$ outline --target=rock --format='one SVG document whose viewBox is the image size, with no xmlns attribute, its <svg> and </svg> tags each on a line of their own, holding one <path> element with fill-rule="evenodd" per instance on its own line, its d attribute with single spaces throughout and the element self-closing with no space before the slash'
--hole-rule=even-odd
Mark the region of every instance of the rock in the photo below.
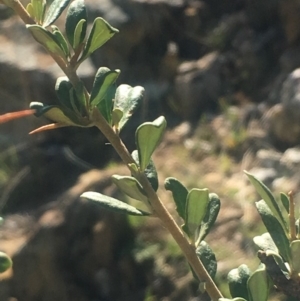
<svg viewBox="0 0 300 301">
<path fill-rule="evenodd" d="M 57 200 L 39 209 L 32 211 L 30 215 L 27 215 L 26 222 L 18 215 L 7 216 L 1 234 L 1 247 L 13 258 L 13 274 L 7 276 L 5 282 L 0 282 L 1 300 L 8 300 L 13 297 L 21 301 L 45 301 L 50 300 L 71 301 L 106 300 L 119 300 L 128 295 L 133 295 L 143 283 L 143 274 L 138 273 L 136 265 L 127 250 L 133 239 L 132 232 L 124 215 L 109 212 L 91 202 L 79 199 L 80 194 L 88 190 L 96 190 L 114 194 L 110 186 L 110 174 L 94 170 L 81 176 L 76 184 Z"/>
<path fill-rule="evenodd" d="M 282 156 L 280 161 L 282 165 L 286 166 L 289 169 L 293 169 L 294 172 L 298 171 L 300 166 L 300 148 L 296 147 L 294 148 L 290 148 L 285 151 Z"/>
<path fill-rule="evenodd" d="M 267 168 L 259 167 L 255 167 L 250 170 L 249 169 L 249 173 L 254 175 L 258 180 L 262 181 L 265 185 L 269 186 L 272 184 L 273 180 L 277 178 L 278 177 L 278 173 L 276 169 L 274 168 Z"/>
<path fill-rule="evenodd" d="M 296 69 L 291 73 L 289 75 L 283 83 L 280 95 L 280 103 L 271 107 L 264 117 L 264 122 L 267 127 L 269 134 L 275 145 L 283 149 L 289 147 L 297 145 L 300 141 L 300 69 Z"/>
<path fill-rule="evenodd" d="M 282 154 L 281 153 L 274 150 L 266 149 L 261 149 L 256 153 L 257 165 L 264 168 L 275 168 L 277 171 L 280 165 L 280 160 L 282 156 Z"/>
<path fill-rule="evenodd" d="M 221 68 L 222 66 L 218 52 L 213 52 L 206 55 L 197 61 L 187 62 L 183 62 L 178 68 L 177 74 L 174 85 L 174 96 L 178 114 L 186 119 L 194 119 L 199 118 L 200 114 L 208 109 L 216 108 L 218 99 L 222 92 Z"/>
</svg>

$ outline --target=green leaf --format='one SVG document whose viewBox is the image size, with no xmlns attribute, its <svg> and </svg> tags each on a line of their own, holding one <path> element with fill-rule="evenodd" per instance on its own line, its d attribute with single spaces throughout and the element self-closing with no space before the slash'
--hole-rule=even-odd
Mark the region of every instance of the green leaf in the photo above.
<svg viewBox="0 0 300 301">
<path fill-rule="evenodd" d="M 86 25 L 87 21 L 83 19 L 79 21 L 75 29 L 74 34 L 73 49 L 75 50 L 84 42 L 86 31 Z"/>
<path fill-rule="evenodd" d="M 97 106 L 98 109 L 106 120 L 111 126 L 112 122 L 112 118 L 113 102 L 115 95 L 116 91 L 116 87 L 113 83 L 113 85 L 109 86 L 107 90 L 103 100 L 98 103 Z"/>
<path fill-rule="evenodd" d="M 53 0 L 53 1 L 48 9 L 46 13 L 45 18 L 43 25 L 43 27 L 46 27 L 50 25 L 56 21 L 59 17 L 63 11 L 67 6 L 70 2 L 72 0 Z"/>
<path fill-rule="evenodd" d="M 186 203 L 186 213 L 185 222 L 188 228 L 189 234 L 190 237 L 194 235 L 196 230 L 200 226 L 202 221 L 206 214 L 209 201 L 209 194 L 208 189 L 198 189 L 194 188 L 188 193 Z"/>
<path fill-rule="evenodd" d="M 198 257 L 211 277 L 213 279 L 214 279 L 217 271 L 217 263 L 215 255 L 213 251 L 208 244 L 204 241 L 202 241 L 199 245 L 196 250 L 196 253 Z"/>
<path fill-rule="evenodd" d="M 291 263 L 292 271 L 298 273 L 296 274 L 300 273 L 300 259 L 299 261 L 300 253 L 300 240 L 296 240 L 292 242 L 291 242 L 290 246 L 291 250 Z"/>
<path fill-rule="evenodd" d="M 248 301 L 246 299 L 238 297 L 238 298 L 231 299 L 225 298 L 219 298 L 218 301 Z"/>
<path fill-rule="evenodd" d="M 63 76 L 65 77 L 59 77 L 56 82 L 55 89 L 57 95 L 59 99 L 60 103 L 63 107 L 68 109 L 72 111 L 73 109 L 73 105 L 72 107 L 70 96 L 70 92 L 73 87 L 71 83 L 68 78 L 69 77 Z"/>
<path fill-rule="evenodd" d="M 101 17 L 99 17 L 94 20 L 92 28 L 87 41 L 81 58 L 80 59 L 80 63 L 84 60 L 90 55 L 97 49 L 101 47 L 104 44 L 111 38 L 112 38 L 114 34 L 120 32 L 115 28 L 113 27 Z"/>
<path fill-rule="evenodd" d="M 260 250 L 264 251 L 271 250 L 277 253 L 278 253 L 278 249 L 275 244 L 269 232 L 265 233 L 260 236 L 257 236 L 253 238 L 254 243 L 257 245 Z"/>
<path fill-rule="evenodd" d="M 289 213 L 289 197 L 284 193 L 280 193 L 280 197 L 282 204 L 284 207 L 287 213 Z"/>
<path fill-rule="evenodd" d="M 70 53 L 69 50 L 68 44 L 63 35 L 57 26 L 53 25 L 51 27 L 53 31 L 54 32 L 52 32 L 61 48 L 62 48 L 66 57 L 68 57 Z"/>
<path fill-rule="evenodd" d="M 119 126 L 120 120 L 121 120 L 123 116 L 123 112 L 120 109 L 116 108 L 114 110 L 113 108 L 112 115 L 112 124 L 119 130 L 120 130 Z"/>
<path fill-rule="evenodd" d="M 245 172 L 249 179 L 252 184 L 255 188 L 258 193 L 267 204 L 269 208 L 270 208 L 274 215 L 278 220 L 281 224 L 286 233 L 287 231 L 287 227 L 281 212 L 277 203 L 273 195 L 266 185 L 265 185 L 251 174 L 246 172 Z"/>
<path fill-rule="evenodd" d="M 77 125 L 77 124 L 73 122 L 70 118 L 65 115 L 62 109 L 57 106 L 50 105 L 50 106 L 37 102 L 34 102 L 30 103 L 30 108 L 36 110 L 35 114 L 37 117 L 44 116 L 52 121 L 56 122 L 57 123 L 62 123 L 68 125 Z"/>
<path fill-rule="evenodd" d="M 80 196 L 94 202 L 95 202 L 101 206 L 108 210 L 137 216 L 146 216 L 150 214 L 125 203 L 114 198 L 95 192 L 88 191 L 90 192 L 85 192 Z"/>
<path fill-rule="evenodd" d="M 123 116 L 119 123 L 119 130 L 121 130 L 136 110 L 140 104 L 143 99 L 144 95 L 144 88 L 140 86 L 132 87 L 128 85 L 124 84 L 118 87 L 116 92 L 115 99 L 114 108 L 120 109 L 123 113 Z"/>
<path fill-rule="evenodd" d="M 140 166 L 141 170 L 145 170 L 149 163 L 151 157 L 154 151 L 161 141 L 166 127 L 166 119 L 162 116 L 151 122 L 146 122 L 141 125 L 137 128 L 135 138 L 136 136 L 136 144 L 138 149 Z"/>
<path fill-rule="evenodd" d="M 117 187 L 124 193 L 128 195 L 128 196 L 132 198 L 143 202 L 148 205 L 148 199 L 142 188 L 141 184 L 134 178 L 129 176 L 125 176 L 113 175 L 112 180 Z"/>
<path fill-rule="evenodd" d="M 49 52 L 57 55 L 61 57 L 65 60 L 66 60 L 66 56 L 64 51 L 61 47 L 56 37 L 50 32 L 41 26 L 37 25 L 26 25 L 26 26 L 33 36 L 35 40 L 46 48 Z"/>
<path fill-rule="evenodd" d="M 164 182 L 165 189 L 171 191 L 174 200 L 176 205 L 176 209 L 180 217 L 184 220 L 185 220 L 186 199 L 187 199 L 188 191 L 186 187 L 178 180 L 176 178 L 170 177 L 165 179 L 165 184 Z"/>
<path fill-rule="evenodd" d="M 97 72 L 95 78 L 92 89 L 91 94 L 90 101 L 92 105 L 96 106 L 103 100 L 104 100 L 107 93 L 110 87 L 114 84 L 118 77 L 120 73 L 120 70 L 111 70 L 108 68 L 104 67 L 100 67 Z"/>
<path fill-rule="evenodd" d="M 278 249 L 282 257 L 287 261 L 289 261 L 290 257 L 289 241 L 283 228 L 281 224 L 270 209 L 266 202 L 263 200 L 260 201 L 255 203 L 255 204 L 264 224 L 269 233 Z"/>
<path fill-rule="evenodd" d="M 35 19 L 34 11 L 32 3 L 28 3 L 26 7 L 26 9 L 28 13 L 32 19 Z"/>
<path fill-rule="evenodd" d="M 228 282 L 230 291 L 232 297 L 241 297 L 246 299 L 247 301 L 249 298 L 247 286 L 247 282 L 250 276 L 250 271 L 246 264 L 242 264 L 237 268 L 230 271 L 227 277 Z"/>
<path fill-rule="evenodd" d="M 9 269 L 12 265 L 12 261 L 9 256 L 5 253 L 4 252 L 0 252 L 0 273 L 2 273 Z"/>
<path fill-rule="evenodd" d="M 75 49 L 84 41 L 86 33 L 87 23 L 87 13 L 86 8 L 84 2 L 84 0 L 76 0 L 71 3 L 71 4 L 68 9 L 67 14 L 65 28 L 67 37 L 69 41 L 73 48 L 74 49 Z"/>
<path fill-rule="evenodd" d="M 249 295 L 249 301 L 267 301 L 269 296 L 270 286 L 270 281 L 269 279 L 264 265 L 263 265 L 255 271 L 250 277 L 247 283 Z"/>
<path fill-rule="evenodd" d="M 44 18 L 46 7 L 46 1 L 44 0 L 31 0 L 32 7 L 32 11 L 34 18 L 38 23 L 42 23 Z"/>
<path fill-rule="evenodd" d="M 85 112 L 84 104 L 82 104 L 82 101 L 78 98 L 76 93 L 72 85 L 67 77 L 59 77 L 56 82 L 55 88 L 57 96 L 58 96 L 60 104 L 62 105 L 62 109 L 65 115 L 71 119 L 73 121 L 78 124 L 82 122 L 81 118 L 80 118 Z"/>
<path fill-rule="evenodd" d="M 209 196 L 209 201 L 205 216 L 202 222 L 201 223 L 199 234 L 197 241 L 202 241 L 207 235 L 213 226 L 217 218 L 221 205 L 219 197 L 214 193 L 210 193 Z"/>
<path fill-rule="evenodd" d="M 150 161 L 144 172 L 150 183 L 152 187 L 155 191 L 157 191 L 159 183 L 158 182 L 158 177 L 156 168 L 151 158 Z M 135 150 L 132 152 L 132 156 L 138 166 L 140 166 L 138 152 L 139 151 Z"/>
</svg>

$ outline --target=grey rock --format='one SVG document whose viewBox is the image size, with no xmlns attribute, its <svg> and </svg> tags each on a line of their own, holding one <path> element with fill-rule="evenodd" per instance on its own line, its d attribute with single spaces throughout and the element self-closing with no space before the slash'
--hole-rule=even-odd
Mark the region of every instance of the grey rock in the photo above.
<svg viewBox="0 0 300 301">
<path fill-rule="evenodd" d="M 265 168 L 273 168 L 278 169 L 278 168 L 280 165 L 280 160 L 282 155 L 281 153 L 274 150 L 262 149 L 256 153 L 257 162 L 258 166 Z"/>
<path fill-rule="evenodd" d="M 249 173 L 253 174 L 258 180 L 262 181 L 265 185 L 270 186 L 274 180 L 275 179 L 278 177 L 278 172 L 275 168 L 271 168 L 255 167 L 250 170 Z"/>
</svg>

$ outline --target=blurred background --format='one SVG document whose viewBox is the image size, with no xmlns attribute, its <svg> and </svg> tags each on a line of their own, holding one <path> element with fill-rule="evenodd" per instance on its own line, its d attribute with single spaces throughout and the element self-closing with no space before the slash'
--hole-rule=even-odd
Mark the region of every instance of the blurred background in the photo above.
<svg viewBox="0 0 300 301">
<path fill-rule="evenodd" d="M 134 150 L 134 131 L 139 124 L 163 115 L 167 118 L 168 128 L 165 138 L 153 158 L 159 172 L 160 187 L 159 194 L 169 210 L 176 214 L 171 197 L 163 188 L 164 179 L 170 176 L 177 177 L 189 188 L 206 187 L 220 195 L 222 207 L 214 232 L 207 238 L 218 259 L 217 282 L 225 295 L 229 296 L 225 281 L 228 271 L 246 262 L 254 270 L 259 263 L 252 240 L 253 236 L 265 232 L 253 204 L 259 198 L 243 175 L 244 168 L 254 174 L 276 193 L 293 190 L 297 196 L 299 184 L 300 147 L 300 1 L 294 0 L 85 0 L 91 22 L 97 15 L 102 17 L 121 31 L 79 68 L 79 75 L 90 89 L 95 74 L 100 65 L 122 70 L 117 84 L 141 85 L 147 90 L 144 102 L 121 134 L 130 151 Z M 0 249 L 13 257 L 14 268 L 1 276 L 0 289 L 0 301 L 116 301 L 120 300 L 155 301 L 207 300 L 200 292 L 179 249 L 159 221 L 153 218 L 127 217 L 108 212 L 80 199 L 78 195 L 88 190 L 95 190 L 134 203 L 119 192 L 109 179 L 112 174 L 128 175 L 127 171 L 112 148 L 97 129 L 64 128 L 29 136 L 31 130 L 49 121 L 31 117 L 0 125 L 0 209 L 5 220 L 0 232 Z M 56 78 L 64 75 L 44 50 L 33 39 L 17 16 L 0 4 L 0 114 L 25 109 L 32 100 L 54 105 L 57 101 L 54 89 Z M 56 23 L 61 29 L 64 25 L 64 16 Z"/>
</svg>

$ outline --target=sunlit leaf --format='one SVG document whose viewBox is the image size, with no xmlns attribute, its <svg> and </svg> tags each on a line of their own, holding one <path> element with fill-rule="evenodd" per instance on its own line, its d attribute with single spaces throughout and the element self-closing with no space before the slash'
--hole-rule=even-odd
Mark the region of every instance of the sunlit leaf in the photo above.
<svg viewBox="0 0 300 301">
<path fill-rule="evenodd" d="M 100 102 L 104 100 L 107 93 L 110 87 L 114 84 L 118 77 L 120 73 L 120 70 L 111 70 L 108 68 L 104 67 L 100 67 L 97 72 L 95 78 L 91 94 L 90 101 L 92 105 L 97 106 Z"/>
<path fill-rule="evenodd" d="M 273 195 L 266 185 L 265 185 L 254 176 L 252 174 L 245 172 L 249 179 L 252 184 L 255 188 L 258 193 L 267 204 L 268 206 L 271 210 L 274 215 L 278 220 L 281 224 L 286 233 L 287 231 L 287 227 L 279 207 Z"/>
<path fill-rule="evenodd" d="M 215 255 L 213 251 L 208 244 L 204 241 L 202 241 L 196 249 L 196 253 L 198 257 L 201 261 L 207 271 L 212 279 L 214 279 L 217 271 L 217 263 Z"/>
<path fill-rule="evenodd" d="M 255 203 L 255 204 L 264 224 L 269 233 L 278 249 L 281 255 L 285 260 L 289 261 L 290 257 L 289 241 L 283 228 L 281 224 L 270 209 L 266 202 L 263 200 L 260 201 Z"/>
<path fill-rule="evenodd" d="M 136 143 L 138 150 L 140 166 L 141 170 L 145 170 L 149 163 L 152 155 L 154 151 L 161 141 L 166 128 L 166 119 L 162 116 L 151 122 L 146 122 L 141 125 L 137 128 L 135 138 L 136 136 Z"/>
<path fill-rule="evenodd" d="M 68 125 L 77 125 L 70 118 L 66 116 L 62 110 L 62 109 L 57 106 L 50 105 L 50 106 L 37 102 L 33 102 L 30 104 L 30 108 L 36 110 L 35 114 L 37 117 L 44 116 L 50 120 L 58 123 L 62 123 Z"/>
<path fill-rule="evenodd" d="M 100 101 L 97 105 L 97 107 L 103 116 L 110 125 L 112 125 L 112 118 L 113 102 L 115 95 L 116 91 L 116 87 L 114 83 L 113 85 L 109 86 L 102 101 Z"/>
<path fill-rule="evenodd" d="M 156 168 L 152 159 L 150 159 L 150 161 L 144 172 L 152 187 L 156 192 L 158 188 L 158 177 Z M 132 152 L 132 156 L 135 161 L 137 164 L 137 166 L 140 166 L 138 152 L 137 150 L 136 150 Z"/>
<path fill-rule="evenodd" d="M 125 203 L 116 199 L 96 192 L 90 192 L 84 192 L 80 197 L 85 198 L 91 201 L 93 201 L 100 206 L 108 210 L 128 214 L 130 215 L 143 216 L 149 215 L 149 213 L 145 212 Z"/>
<path fill-rule="evenodd" d="M 269 232 L 262 234 L 261 236 L 257 236 L 253 238 L 254 243 L 258 246 L 260 250 L 264 251 L 271 250 L 275 252 L 278 252 L 278 249 L 275 244 Z"/>
<path fill-rule="evenodd" d="M 12 265 L 12 261 L 9 256 L 5 253 L 4 252 L 0 252 L 0 273 L 2 273 L 9 269 Z"/>
<path fill-rule="evenodd" d="M 270 286 L 270 281 L 268 276 L 264 265 L 263 265 L 255 271 L 249 278 L 247 283 L 249 295 L 249 301 L 267 301 L 269 296 Z"/>
<path fill-rule="evenodd" d="M 65 59 L 66 61 L 66 56 L 64 51 L 61 47 L 55 36 L 50 32 L 41 26 L 37 25 L 26 25 L 26 26 L 33 36 L 35 40 L 45 47 L 49 52 L 57 55 Z"/>
<path fill-rule="evenodd" d="M 208 189 L 198 189 L 194 188 L 188 193 L 186 203 L 186 216 L 185 220 L 187 227 L 188 227 L 190 236 L 194 236 L 196 229 L 200 226 L 202 221 L 206 214 L 209 201 L 209 194 Z"/>
<path fill-rule="evenodd" d="M 226 298 L 219 298 L 219 300 L 217 301 L 248 301 L 246 299 L 239 297 L 237 298 L 230 299 Z"/>
<path fill-rule="evenodd" d="M 122 84 L 117 88 L 115 98 L 114 108 L 120 109 L 123 113 L 123 115 L 120 121 L 119 122 L 119 130 L 121 130 L 136 110 L 142 101 L 144 96 L 144 88 L 140 86 L 132 87 L 128 85 Z"/>
<path fill-rule="evenodd" d="M 134 178 L 129 176 L 125 176 L 113 175 L 112 180 L 119 189 L 130 197 L 137 200 L 147 203 L 148 199 L 145 193 L 144 192 L 142 187 L 138 181 Z"/>
<path fill-rule="evenodd" d="M 122 120 L 123 114 L 123 113 L 120 109 L 116 108 L 114 110 L 113 108 L 112 115 L 112 124 L 118 129 L 119 129 L 119 125 L 121 118 Z"/>
<path fill-rule="evenodd" d="M 220 210 L 221 204 L 219 197 L 214 193 L 210 193 L 209 196 L 209 202 L 207 206 L 206 214 L 201 223 L 199 234 L 197 240 L 199 242 L 203 240 L 207 235 L 213 226 L 217 218 L 218 214 Z"/>
<path fill-rule="evenodd" d="M 176 209 L 180 217 L 184 220 L 185 220 L 186 199 L 188 194 L 188 190 L 187 189 L 180 181 L 175 178 L 170 177 L 165 179 L 165 189 L 171 191 L 174 200 L 176 205 Z"/>
<path fill-rule="evenodd" d="M 57 26 L 53 25 L 50 27 L 52 28 L 52 32 L 56 39 L 59 44 L 63 50 L 66 57 L 68 57 L 70 53 L 69 50 L 68 44 L 63 35 Z"/>
<path fill-rule="evenodd" d="M 68 39 L 73 48 L 74 49 L 75 49 L 82 43 L 84 39 L 86 34 L 87 22 L 87 14 L 85 4 L 84 5 L 84 0 L 76 0 L 71 3 L 71 4 L 68 9 L 67 14 L 65 28 Z"/>
<path fill-rule="evenodd" d="M 238 268 L 231 270 L 228 274 L 227 279 L 229 286 L 230 292 L 232 297 L 238 297 L 245 298 L 247 301 L 249 298 L 247 284 L 247 282 L 250 276 L 250 271 L 247 265 L 243 264 L 238 267 Z"/>
<path fill-rule="evenodd" d="M 28 13 L 32 19 L 35 19 L 33 7 L 32 3 L 31 2 L 27 4 L 26 9 Z"/>
<path fill-rule="evenodd" d="M 107 22 L 103 19 L 99 17 L 95 19 L 85 47 L 81 59 L 80 57 L 80 61 L 84 60 L 97 49 L 99 48 L 109 40 L 114 34 L 120 32 L 115 28 L 113 27 Z"/>
<path fill-rule="evenodd" d="M 44 18 L 46 7 L 46 0 L 31 0 L 32 8 L 32 12 L 35 20 L 39 23 L 42 23 Z M 30 9 L 31 11 L 31 8 L 29 8 Z"/>
<path fill-rule="evenodd" d="M 59 17 L 63 11 L 67 6 L 70 2 L 72 0 L 53 0 L 46 13 L 44 20 L 43 26 L 46 27 L 50 25 L 56 21 Z"/>
<path fill-rule="evenodd" d="M 300 273 L 300 259 L 299 261 L 300 253 L 300 240 L 294 240 L 296 241 L 292 241 L 290 246 L 291 250 L 291 265 L 294 272 Z"/>
<path fill-rule="evenodd" d="M 280 193 L 280 197 L 282 204 L 284 207 L 287 213 L 289 213 L 289 197 L 284 193 Z"/>
</svg>

